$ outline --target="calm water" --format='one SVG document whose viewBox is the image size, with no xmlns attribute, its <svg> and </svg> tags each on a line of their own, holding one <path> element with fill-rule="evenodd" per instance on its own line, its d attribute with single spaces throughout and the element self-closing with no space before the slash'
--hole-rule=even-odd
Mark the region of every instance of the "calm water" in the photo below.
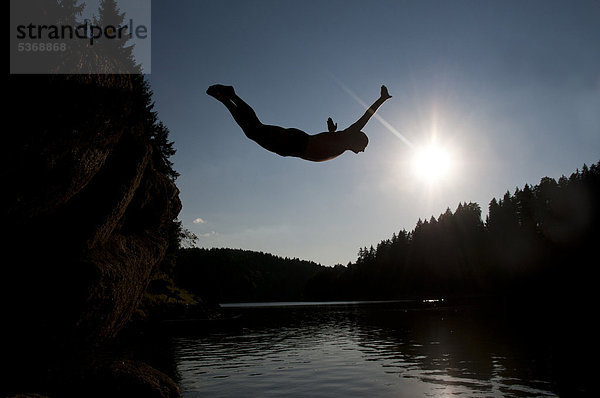
<svg viewBox="0 0 600 398">
<path fill-rule="evenodd" d="M 487 397 L 557 396 L 555 349 L 548 340 L 539 337 L 549 325 L 524 325 L 507 322 L 502 315 L 485 315 L 469 307 L 409 309 L 405 303 L 347 303 L 335 305 L 267 306 L 227 308 L 230 312 L 243 314 L 244 323 L 240 329 L 215 331 L 210 333 L 171 337 L 170 346 L 175 375 L 186 397 L 395 397 L 448 396 Z"/>
</svg>

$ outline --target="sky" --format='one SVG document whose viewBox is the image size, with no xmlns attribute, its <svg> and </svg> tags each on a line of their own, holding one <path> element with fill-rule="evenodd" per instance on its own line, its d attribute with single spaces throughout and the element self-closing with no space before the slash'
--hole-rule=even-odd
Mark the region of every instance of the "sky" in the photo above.
<svg viewBox="0 0 600 398">
<path fill-rule="evenodd" d="M 159 117 L 169 129 L 177 151 L 174 160 L 183 207 L 179 217 L 185 227 L 198 236 L 197 246 L 239 248 L 316 261 L 327 266 L 355 261 L 359 248 L 376 244 L 403 229 L 411 231 L 419 218 L 437 217 L 449 207 L 453 212 L 460 202 L 477 202 L 486 216 L 489 201 L 528 183 L 535 185 L 545 176 L 557 178 L 600 160 L 600 0 L 579 1 L 397 1 L 318 1 L 314 0 L 164 1 L 152 1 L 152 57 L 150 80 Z M 254 108 L 262 122 L 317 133 L 326 131 L 326 119 L 331 116 L 342 129 L 353 123 L 378 96 L 383 83 L 393 96 L 363 130 L 370 139 L 364 154 L 347 153 L 327 162 L 315 163 L 270 153 L 246 137 L 222 104 L 204 93 L 208 86 L 218 83 L 235 86 L 236 93 Z M 423 167 L 434 172 L 444 165 L 415 165 L 414 158 L 433 142 L 448 157 L 445 172 L 433 180 L 423 173 Z"/>
</svg>

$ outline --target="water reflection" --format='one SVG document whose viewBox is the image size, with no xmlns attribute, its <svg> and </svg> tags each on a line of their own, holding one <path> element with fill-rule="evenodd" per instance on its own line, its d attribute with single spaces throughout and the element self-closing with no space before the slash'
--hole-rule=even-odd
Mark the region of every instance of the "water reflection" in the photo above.
<svg viewBox="0 0 600 398">
<path fill-rule="evenodd" d="M 360 305 L 264 308 L 244 308 L 245 324 L 241 331 L 221 332 L 198 336 L 182 336 L 174 338 L 174 353 L 178 376 L 186 397 L 247 396 L 296 396 L 300 397 L 365 396 L 461 396 L 484 397 L 557 396 L 552 380 L 552 353 L 543 340 L 518 332 L 503 322 L 468 309 L 425 309 L 411 310 L 391 303 L 374 305 Z"/>
</svg>

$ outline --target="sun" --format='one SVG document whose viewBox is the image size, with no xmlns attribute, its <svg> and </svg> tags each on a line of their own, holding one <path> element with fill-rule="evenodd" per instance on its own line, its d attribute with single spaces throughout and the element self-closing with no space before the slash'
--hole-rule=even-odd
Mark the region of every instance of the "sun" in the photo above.
<svg viewBox="0 0 600 398">
<path fill-rule="evenodd" d="M 434 183 L 446 179 L 450 176 L 453 164 L 452 154 L 449 150 L 434 143 L 432 143 L 427 146 L 415 150 L 415 154 L 413 160 L 413 169 L 416 176 L 420 179 L 429 183 Z"/>
</svg>

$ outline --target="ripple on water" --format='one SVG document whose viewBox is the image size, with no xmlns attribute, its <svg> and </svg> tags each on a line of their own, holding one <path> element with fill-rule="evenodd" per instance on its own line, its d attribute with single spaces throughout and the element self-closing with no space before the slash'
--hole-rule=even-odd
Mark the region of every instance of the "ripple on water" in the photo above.
<svg viewBox="0 0 600 398">
<path fill-rule="evenodd" d="M 290 310 L 287 317 L 266 308 L 246 314 L 252 323 L 240 332 L 174 338 L 174 356 L 184 395 L 188 398 L 252 396 L 269 397 L 330 397 L 334 396 L 353 397 L 375 396 L 379 397 L 450 396 L 485 397 L 556 396 L 549 369 L 529 369 L 539 352 L 523 350 L 524 345 L 515 343 L 485 323 L 461 322 L 459 313 L 453 312 L 445 315 L 442 321 L 428 313 L 394 311 L 388 308 L 380 313 L 372 306 L 361 308 L 349 306 L 345 308 L 306 308 Z M 280 326 L 273 326 L 274 319 L 280 319 Z"/>
</svg>

